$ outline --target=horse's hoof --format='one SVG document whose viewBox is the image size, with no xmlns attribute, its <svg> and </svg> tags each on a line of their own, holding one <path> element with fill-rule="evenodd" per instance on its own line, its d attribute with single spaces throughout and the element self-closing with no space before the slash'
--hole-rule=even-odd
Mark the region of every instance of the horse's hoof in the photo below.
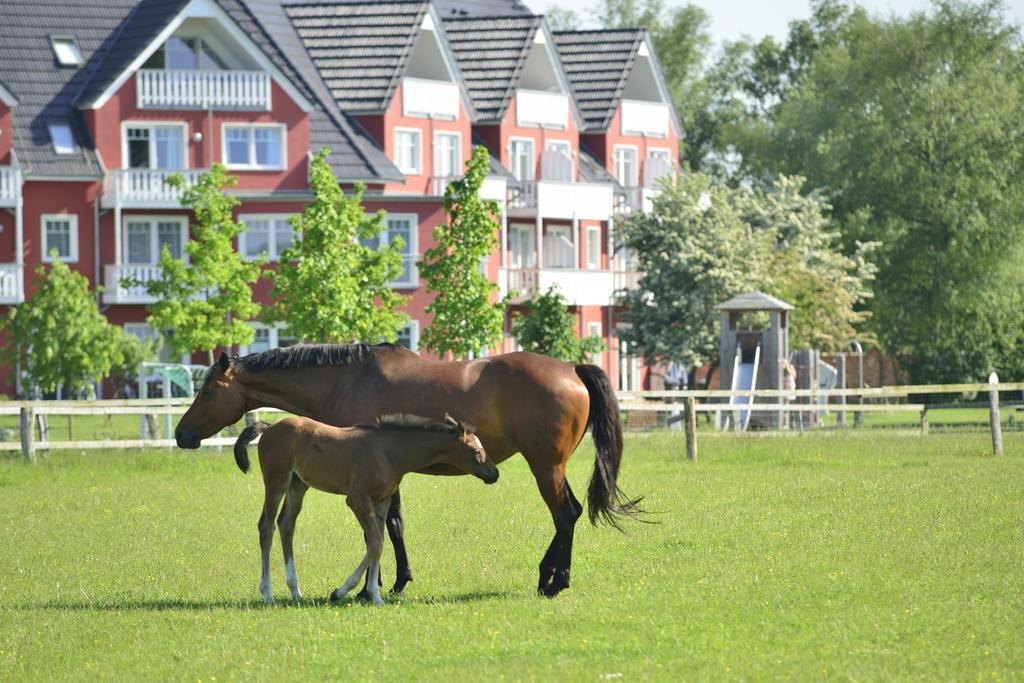
<svg viewBox="0 0 1024 683">
<path fill-rule="evenodd" d="M 364 590 L 355 595 L 354 598 L 355 601 L 361 603 L 367 603 L 372 601 L 372 597 L 370 593 L 364 589 Z"/>
<path fill-rule="evenodd" d="M 404 589 L 408 583 L 412 581 L 412 576 L 402 577 L 397 578 L 395 583 L 390 592 L 394 595 L 400 595 L 403 593 Z"/>
<path fill-rule="evenodd" d="M 342 601 L 345 595 L 339 587 L 331 593 L 329 597 L 329 602 L 332 606 Z"/>
<path fill-rule="evenodd" d="M 554 598 L 563 590 L 569 586 L 553 582 L 552 583 L 539 589 L 539 593 L 544 596 L 550 598 Z"/>
</svg>

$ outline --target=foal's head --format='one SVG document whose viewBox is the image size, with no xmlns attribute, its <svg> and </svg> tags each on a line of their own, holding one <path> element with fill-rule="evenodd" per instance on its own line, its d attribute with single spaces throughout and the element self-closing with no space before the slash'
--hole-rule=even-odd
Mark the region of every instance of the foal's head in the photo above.
<svg viewBox="0 0 1024 683">
<path fill-rule="evenodd" d="M 475 433 L 474 428 L 458 421 L 446 413 L 444 422 L 449 425 L 457 436 L 457 443 L 450 453 L 451 458 L 450 463 L 464 472 L 477 477 L 487 484 L 494 484 L 499 479 L 499 471 L 497 467 L 488 457 L 480 440 Z"/>
<path fill-rule="evenodd" d="M 209 370 L 203 383 L 192 404 L 179 422 L 175 431 L 175 437 L 178 447 L 192 449 L 199 448 L 202 439 L 209 438 L 228 425 L 238 422 L 244 416 L 246 405 L 245 398 L 236 381 L 230 358 L 222 352 L 217 362 Z"/>
</svg>

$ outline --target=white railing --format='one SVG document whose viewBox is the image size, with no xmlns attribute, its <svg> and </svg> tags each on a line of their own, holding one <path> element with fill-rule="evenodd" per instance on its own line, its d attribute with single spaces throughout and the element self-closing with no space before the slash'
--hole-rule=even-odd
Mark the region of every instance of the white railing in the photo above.
<svg viewBox="0 0 1024 683">
<path fill-rule="evenodd" d="M 517 303 L 530 299 L 534 290 L 545 292 L 554 285 L 571 305 L 608 305 L 612 302 L 614 274 L 610 271 L 567 268 L 512 268 L 506 270 L 506 292 L 516 292 L 513 302 Z"/>
<path fill-rule="evenodd" d="M 643 210 L 644 198 L 643 188 L 639 187 L 626 187 L 623 194 L 617 194 L 614 208 L 615 214 L 629 214 Z"/>
<path fill-rule="evenodd" d="M 23 283 L 23 266 L 13 263 L 0 264 L 0 304 L 16 304 L 20 303 L 24 300 Z"/>
<path fill-rule="evenodd" d="M 404 116 L 453 120 L 457 118 L 459 113 L 459 89 L 457 85 L 450 82 L 405 78 L 403 82 L 402 96 Z"/>
<path fill-rule="evenodd" d="M 545 150 L 541 155 L 541 179 L 545 181 L 566 182 L 571 182 L 574 180 L 573 173 L 573 160 L 563 152 L 558 150 Z"/>
<path fill-rule="evenodd" d="M 523 90 L 517 90 L 516 98 L 517 125 L 529 127 L 538 126 L 547 127 L 564 128 L 568 125 L 569 113 L 569 103 L 568 98 L 565 94 Z"/>
<path fill-rule="evenodd" d="M 17 202 L 18 197 L 20 190 L 20 168 L 9 167 L 0 167 L 0 206 L 14 206 Z"/>
<path fill-rule="evenodd" d="M 109 172 L 104 197 L 104 205 L 109 207 L 118 204 L 123 207 L 178 208 L 184 190 L 173 187 L 166 182 L 173 173 L 182 173 L 186 186 L 196 183 L 200 175 L 206 172 L 205 168 L 180 171 L 141 169 L 116 169 Z"/>
<path fill-rule="evenodd" d="M 530 298 L 534 289 L 538 288 L 539 278 L 539 270 L 535 268 L 520 269 L 516 268 L 507 270 L 507 291 L 516 292 L 516 296 L 514 300 L 519 301 Z"/>
<path fill-rule="evenodd" d="M 105 266 L 105 290 L 103 294 L 103 302 L 109 304 L 144 303 L 153 303 L 156 299 L 146 292 L 146 282 L 160 278 L 160 270 L 158 266 L 153 264 L 114 264 Z M 123 286 L 123 279 L 130 279 L 135 282 L 130 286 Z"/>
<path fill-rule="evenodd" d="M 652 135 L 662 137 L 667 135 L 669 124 L 669 109 L 664 103 L 622 100 L 621 133 L 625 135 Z"/>
<path fill-rule="evenodd" d="M 210 107 L 253 110 L 271 110 L 271 90 L 269 73 L 257 71 L 155 70 L 142 69 L 137 72 L 137 96 L 139 109 L 204 109 Z"/>
<path fill-rule="evenodd" d="M 654 190 L 658 189 L 658 181 L 666 177 L 670 179 L 673 177 L 674 171 L 671 163 L 662 158 L 654 157 L 649 157 L 645 162 L 643 174 L 643 187 Z"/>
<path fill-rule="evenodd" d="M 431 196 L 443 197 L 448 185 L 453 182 L 460 179 L 460 176 L 445 176 L 441 177 L 435 176 L 430 178 L 430 187 L 429 189 Z"/>
<path fill-rule="evenodd" d="M 638 288 L 639 282 L 643 275 L 643 272 L 633 271 L 614 271 L 614 287 L 616 291 L 623 290 L 634 290 Z"/>
<path fill-rule="evenodd" d="M 537 208 L 537 185 L 535 181 L 522 182 L 518 188 L 509 188 L 508 203 L 510 208 Z"/>
</svg>

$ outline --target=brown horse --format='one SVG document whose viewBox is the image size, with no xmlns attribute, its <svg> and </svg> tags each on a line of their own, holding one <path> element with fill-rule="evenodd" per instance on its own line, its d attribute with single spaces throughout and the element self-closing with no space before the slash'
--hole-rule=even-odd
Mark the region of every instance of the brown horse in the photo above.
<svg viewBox="0 0 1024 683">
<path fill-rule="evenodd" d="M 199 448 L 201 440 L 240 420 L 245 412 L 269 406 L 339 427 L 370 422 L 383 413 L 410 413 L 440 420 L 446 412 L 477 427 L 477 433 L 491 459 L 498 464 L 518 452 L 525 456 L 554 521 L 555 535 L 540 563 L 538 590 L 549 597 L 569 586 L 574 526 L 583 509 L 566 480 L 566 464 L 590 425 L 595 444 L 596 461 L 587 496 L 591 522 L 602 519 L 617 527 L 617 517 L 637 514 L 637 502 L 624 497 L 616 484 L 622 453 L 622 431 L 617 401 L 607 376 L 598 366 L 569 364 L 532 353 L 514 353 L 460 362 L 431 360 L 392 345 L 306 345 L 277 349 L 231 360 L 224 353 L 210 369 L 198 394 L 178 425 L 174 437 L 181 448 Z M 398 575 L 392 592 L 400 592 L 412 577 L 404 546 L 400 494 L 395 491 L 386 523 L 395 551 Z M 424 470 L 432 474 L 462 474 L 458 469 L 439 464 Z"/>
<path fill-rule="evenodd" d="M 345 428 L 332 427 L 307 418 L 288 417 L 272 425 L 259 422 L 243 430 L 234 447 L 236 463 L 243 472 L 249 471 L 247 446 L 257 435 L 263 434 L 258 447 L 260 465 L 265 487 L 265 500 L 259 523 L 262 570 L 260 590 L 267 605 L 273 602 L 270 575 L 270 559 L 275 517 L 284 497 L 284 505 L 277 520 L 284 558 L 287 584 L 294 599 L 301 599 L 293 553 L 293 535 L 305 493 L 311 487 L 330 493 L 346 495 L 346 502 L 363 528 L 366 553 L 354 573 L 330 596 L 333 603 L 351 591 L 365 570 L 370 600 L 383 605 L 378 582 L 386 514 L 392 497 L 405 474 L 436 465 L 448 465 L 491 484 L 497 481 L 499 474 L 496 465 L 488 459 L 481 442 L 469 427 L 446 415 L 444 424 L 409 414 L 378 417 L 376 424 Z"/>
</svg>

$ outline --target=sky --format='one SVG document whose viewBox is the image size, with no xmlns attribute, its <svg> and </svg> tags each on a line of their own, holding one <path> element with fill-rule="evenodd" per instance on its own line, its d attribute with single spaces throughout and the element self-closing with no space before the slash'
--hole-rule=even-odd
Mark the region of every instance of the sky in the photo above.
<svg viewBox="0 0 1024 683">
<path fill-rule="evenodd" d="M 780 39 L 785 37 L 790 20 L 809 17 L 809 0 L 666 0 L 666 5 L 670 7 L 691 3 L 703 7 L 712 18 L 712 34 L 717 46 L 724 40 L 736 40 L 744 35 L 759 38 L 769 33 Z M 930 3 L 926 0 L 861 0 L 857 3 L 877 13 L 905 15 L 913 11 L 927 8 Z M 535 12 L 542 13 L 554 5 L 573 10 L 585 19 L 589 18 L 588 9 L 597 5 L 596 0 L 524 0 Z M 1004 0 L 1009 16 L 1019 24 L 1024 25 L 1024 0 Z"/>
</svg>

